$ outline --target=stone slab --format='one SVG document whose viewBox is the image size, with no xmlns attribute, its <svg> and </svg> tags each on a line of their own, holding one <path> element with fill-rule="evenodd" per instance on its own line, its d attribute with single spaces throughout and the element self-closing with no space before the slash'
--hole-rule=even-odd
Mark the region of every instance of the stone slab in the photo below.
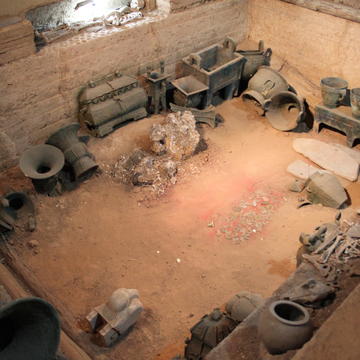
<svg viewBox="0 0 360 360">
<path fill-rule="evenodd" d="M 326 172 L 326 171 L 308 164 L 301 160 L 297 160 L 293 162 L 287 167 L 287 171 L 293 175 L 301 179 L 306 180 L 311 176 L 317 172 L 323 173 Z"/>
<path fill-rule="evenodd" d="M 294 140 L 293 145 L 294 150 L 302 154 L 321 167 L 347 179 L 351 181 L 356 181 L 359 173 L 359 163 L 351 157 L 348 153 L 333 145 L 314 139 L 299 138 Z"/>
<path fill-rule="evenodd" d="M 342 150 L 352 157 L 352 158 L 360 164 L 360 151 L 355 149 L 352 149 L 348 147 L 341 144 L 332 144 L 336 147 Z"/>
</svg>

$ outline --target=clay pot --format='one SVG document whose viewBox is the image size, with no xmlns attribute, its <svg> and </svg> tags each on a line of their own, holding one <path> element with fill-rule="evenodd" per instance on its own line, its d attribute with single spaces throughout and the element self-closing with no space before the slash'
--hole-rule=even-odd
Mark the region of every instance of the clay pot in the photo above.
<svg viewBox="0 0 360 360">
<path fill-rule="evenodd" d="M 321 79 L 321 91 L 324 105 L 330 108 L 335 108 L 339 106 L 344 99 L 346 95 L 348 86 L 348 82 L 340 78 L 334 77 L 329 77 Z"/>
<path fill-rule="evenodd" d="M 307 310 L 302 306 L 294 302 L 283 300 L 272 302 L 261 314 L 258 327 L 260 337 L 266 348 L 270 354 L 282 354 L 289 350 L 298 349 L 311 338 L 313 332 L 313 328 L 310 320 L 310 316 Z"/>
<path fill-rule="evenodd" d="M 226 310 L 230 317 L 234 320 L 238 322 L 242 322 L 246 318 L 254 311 L 258 308 L 263 305 L 264 301 L 262 297 L 258 294 L 252 293 L 246 291 L 242 291 L 234 296 L 227 302 L 226 306 Z"/>
<path fill-rule="evenodd" d="M 353 116 L 358 119 L 360 119 L 360 88 L 356 88 L 351 90 L 350 95 L 352 111 Z"/>
</svg>

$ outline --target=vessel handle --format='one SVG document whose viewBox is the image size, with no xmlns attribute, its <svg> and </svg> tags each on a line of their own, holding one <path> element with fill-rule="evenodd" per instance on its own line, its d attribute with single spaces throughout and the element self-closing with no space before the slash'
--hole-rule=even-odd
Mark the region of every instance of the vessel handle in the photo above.
<svg viewBox="0 0 360 360">
<path fill-rule="evenodd" d="M 190 54 L 189 57 L 190 63 L 191 65 L 195 65 L 200 68 L 201 62 L 201 57 L 199 55 L 195 54 Z"/>
<path fill-rule="evenodd" d="M 272 50 L 273 49 L 269 48 L 265 51 L 264 56 L 266 59 L 270 59 L 272 55 Z"/>
<path fill-rule="evenodd" d="M 236 43 L 232 38 L 228 37 L 226 37 L 223 42 L 223 47 L 226 48 L 230 49 L 233 52 L 235 52 L 236 48 Z"/>
<path fill-rule="evenodd" d="M 264 49 L 264 41 L 262 40 L 259 41 L 258 50 L 262 52 Z"/>
<path fill-rule="evenodd" d="M 271 81 L 272 80 L 268 80 L 264 83 L 264 87 L 262 92 L 260 93 L 266 98 L 267 98 L 269 93 L 275 86 L 275 82 Z"/>
<path fill-rule="evenodd" d="M 342 89 L 340 92 L 340 102 L 344 101 L 345 97 L 346 99 L 347 93 L 347 89 Z"/>
</svg>

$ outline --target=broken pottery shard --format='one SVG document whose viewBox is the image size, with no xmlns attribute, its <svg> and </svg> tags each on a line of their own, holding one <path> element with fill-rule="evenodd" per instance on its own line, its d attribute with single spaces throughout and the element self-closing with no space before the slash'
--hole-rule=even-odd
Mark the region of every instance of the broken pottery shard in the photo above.
<svg viewBox="0 0 360 360">
<path fill-rule="evenodd" d="M 294 140 L 293 145 L 294 150 L 302 154 L 323 168 L 331 171 L 351 181 L 356 181 L 359 173 L 359 163 L 355 160 L 347 153 L 338 147 L 331 144 L 328 144 L 317 140 L 301 138 Z"/>
<path fill-rule="evenodd" d="M 326 173 L 319 173 L 317 172 L 310 177 L 308 181 L 306 186 L 307 196 L 308 200 L 315 204 L 321 204 L 325 206 L 335 208 L 339 208 L 343 206 L 348 200 L 347 195 L 344 189 L 337 178 L 334 175 Z"/>
<path fill-rule="evenodd" d="M 323 173 L 327 171 L 325 171 L 321 169 L 315 167 L 309 164 L 308 164 L 301 160 L 297 160 L 293 162 L 288 166 L 287 171 L 293 175 L 299 178 L 306 180 L 312 175 L 317 172 Z"/>
</svg>

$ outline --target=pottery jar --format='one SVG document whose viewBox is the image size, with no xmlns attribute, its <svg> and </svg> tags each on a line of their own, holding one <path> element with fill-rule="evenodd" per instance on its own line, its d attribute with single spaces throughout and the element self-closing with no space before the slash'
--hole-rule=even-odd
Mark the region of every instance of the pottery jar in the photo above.
<svg viewBox="0 0 360 360">
<path fill-rule="evenodd" d="M 307 310 L 302 306 L 292 301 L 280 300 L 272 303 L 260 314 L 258 330 L 262 341 L 270 354 L 281 354 L 286 352 L 286 351 L 299 348 L 311 338 L 313 331 L 313 327 L 310 320 L 310 316 Z"/>
<path fill-rule="evenodd" d="M 324 105 L 330 108 L 335 108 L 339 106 L 344 99 L 346 95 L 348 86 L 348 82 L 340 78 L 334 77 L 328 77 L 322 79 L 320 84 L 321 88 L 322 97 Z"/>
</svg>

